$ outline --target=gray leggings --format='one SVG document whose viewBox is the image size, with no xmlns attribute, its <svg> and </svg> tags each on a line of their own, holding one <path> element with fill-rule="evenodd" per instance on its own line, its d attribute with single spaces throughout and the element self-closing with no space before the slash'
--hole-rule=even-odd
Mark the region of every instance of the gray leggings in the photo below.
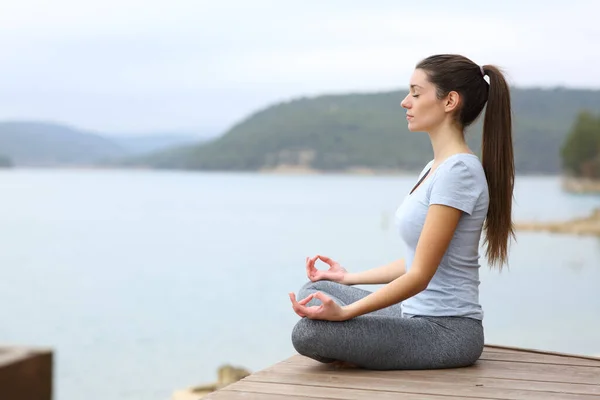
<svg viewBox="0 0 600 400">
<path fill-rule="evenodd" d="M 292 343 L 298 353 L 324 363 L 343 361 L 351 363 L 363 368 L 376 370 L 452 368 L 468 366 L 477 361 L 483 351 L 484 341 L 483 327 L 481 321 L 464 317 L 402 317 L 400 303 L 386 308 L 342 322 L 334 322 L 302 318 L 295 326 L 292 333 Z M 318 291 L 327 295 L 340 305 L 348 305 L 372 293 L 358 288 L 329 281 L 319 281 L 306 283 L 297 294 L 298 300 Z M 321 301 L 314 299 L 307 305 L 319 305 Z"/>
</svg>

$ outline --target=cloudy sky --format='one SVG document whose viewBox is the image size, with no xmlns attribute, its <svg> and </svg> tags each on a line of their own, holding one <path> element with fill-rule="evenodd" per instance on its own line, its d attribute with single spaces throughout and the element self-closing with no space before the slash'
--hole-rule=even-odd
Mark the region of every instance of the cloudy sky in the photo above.
<svg viewBox="0 0 600 400">
<path fill-rule="evenodd" d="M 2 0 L 0 7 L 0 119 L 31 119 L 61 122 L 87 129 L 110 133 L 135 133 L 182 130 L 203 133 L 219 133 L 259 108 L 299 96 L 358 91 L 364 92 L 405 88 L 415 63 L 431 53 L 459 52 L 481 64 L 493 63 L 505 68 L 512 84 L 524 86 L 562 86 L 600 88 L 600 28 L 597 1 L 453 1 L 305 0 L 299 3 L 283 0 L 101 0 Z"/>
</svg>

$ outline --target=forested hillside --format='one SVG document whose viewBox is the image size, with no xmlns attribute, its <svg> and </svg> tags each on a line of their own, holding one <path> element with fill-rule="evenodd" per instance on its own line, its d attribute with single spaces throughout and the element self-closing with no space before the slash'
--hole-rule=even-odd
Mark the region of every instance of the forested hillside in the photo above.
<svg viewBox="0 0 600 400">
<path fill-rule="evenodd" d="M 171 168 L 213 170 L 257 170 L 285 165 L 298 165 L 326 171 L 340 171 L 359 167 L 377 169 L 419 169 L 432 156 L 427 134 L 409 132 L 406 127 L 405 113 L 399 104 L 407 92 L 394 91 L 384 93 L 333 95 L 326 95 L 313 98 L 301 98 L 269 106 L 246 117 L 217 139 L 201 145 L 184 147 L 128 160 L 123 165 L 143 165 L 156 168 Z M 600 91 L 567 89 L 534 89 L 512 88 L 512 97 L 514 116 L 514 137 L 517 173 L 559 173 L 561 169 L 560 149 L 564 140 L 580 110 L 600 110 Z M 468 131 L 469 141 L 474 150 L 479 151 L 482 125 L 481 120 Z"/>
</svg>

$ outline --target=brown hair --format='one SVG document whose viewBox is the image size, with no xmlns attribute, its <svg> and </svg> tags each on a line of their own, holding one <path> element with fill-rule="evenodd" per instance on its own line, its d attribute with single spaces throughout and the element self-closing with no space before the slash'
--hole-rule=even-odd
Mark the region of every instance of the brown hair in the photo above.
<svg viewBox="0 0 600 400">
<path fill-rule="evenodd" d="M 452 91 L 456 91 L 460 98 L 460 108 L 454 117 L 463 129 L 473 123 L 480 114 L 487 102 L 483 125 L 482 162 L 488 184 L 490 199 L 489 208 L 484 226 L 487 248 L 486 255 L 491 265 L 499 264 L 500 268 L 507 260 L 509 238 L 515 236 L 512 218 L 512 204 L 515 174 L 512 135 L 512 121 L 510 92 L 509 87 L 500 69 L 492 64 L 481 67 L 464 56 L 449 54 L 429 56 L 417 64 L 416 68 L 424 70 L 427 74 L 429 80 L 437 87 L 437 97 L 442 99 Z M 484 75 L 489 76 L 489 84 L 484 80 Z"/>
</svg>

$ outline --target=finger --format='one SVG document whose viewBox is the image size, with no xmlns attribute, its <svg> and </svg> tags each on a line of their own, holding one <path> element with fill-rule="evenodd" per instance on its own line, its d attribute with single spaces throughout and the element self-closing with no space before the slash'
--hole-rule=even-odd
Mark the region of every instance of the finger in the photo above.
<svg viewBox="0 0 600 400">
<path fill-rule="evenodd" d="M 294 308 L 301 312 L 306 309 L 306 304 L 314 298 L 314 294 L 310 294 L 305 298 L 299 301 L 298 302 L 295 295 L 292 291 L 291 293 L 290 291 L 289 296 Z"/>
<path fill-rule="evenodd" d="M 318 271 L 315 266 L 316 256 L 308 259 L 307 266 L 307 274 L 310 280 L 314 282 L 314 281 L 318 280 L 317 277 Z"/>
<path fill-rule="evenodd" d="M 326 305 L 332 303 L 333 301 L 331 298 L 324 294 L 320 292 L 317 292 L 313 294 L 313 298 L 317 298 L 318 299 L 322 302 L 323 305 Z"/>
<path fill-rule="evenodd" d="M 306 317 L 305 313 L 304 313 L 297 308 L 293 307 L 294 312 L 299 316 L 302 317 Z"/>
<path fill-rule="evenodd" d="M 290 299 L 292 303 L 292 304 L 296 304 L 297 302 L 296 298 L 295 293 L 291 292 L 289 292 L 289 295 L 288 293 Z"/>
<path fill-rule="evenodd" d="M 324 307 L 323 305 L 319 305 L 319 306 L 306 307 L 306 305 L 302 310 L 302 311 L 308 319 L 317 319 L 319 318 L 319 314 L 322 313 Z"/>
<path fill-rule="evenodd" d="M 289 297 L 292 303 L 292 307 L 294 311 L 298 315 L 301 317 L 305 317 L 305 315 L 300 308 L 301 307 L 296 300 L 295 294 L 293 292 L 289 292 Z"/>
<path fill-rule="evenodd" d="M 322 261 L 328 264 L 328 265 L 333 266 L 334 262 L 332 259 L 326 256 L 318 255 L 317 257 Z"/>
<path fill-rule="evenodd" d="M 316 255 L 312 257 L 311 256 L 310 261 L 311 264 L 314 268 L 315 263 L 318 258 L 318 255 Z"/>
<path fill-rule="evenodd" d="M 306 264 L 307 268 L 314 268 L 314 261 L 312 257 L 307 257 L 306 260 Z"/>
<path fill-rule="evenodd" d="M 310 294 L 310 295 L 303 299 L 299 301 L 298 300 L 298 304 L 303 305 L 305 305 L 314 298 L 314 294 Z"/>
<path fill-rule="evenodd" d="M 306 298 L 301 300 L 296 303 L 296 306 L 293 306 L 294 310 L 295 313 L 302 317 L 306 317 L 306 311 L 305 313 L 306 303 L 307 303 L 312 300 L 312 295 L 311 295 Z"/>
</svg>

